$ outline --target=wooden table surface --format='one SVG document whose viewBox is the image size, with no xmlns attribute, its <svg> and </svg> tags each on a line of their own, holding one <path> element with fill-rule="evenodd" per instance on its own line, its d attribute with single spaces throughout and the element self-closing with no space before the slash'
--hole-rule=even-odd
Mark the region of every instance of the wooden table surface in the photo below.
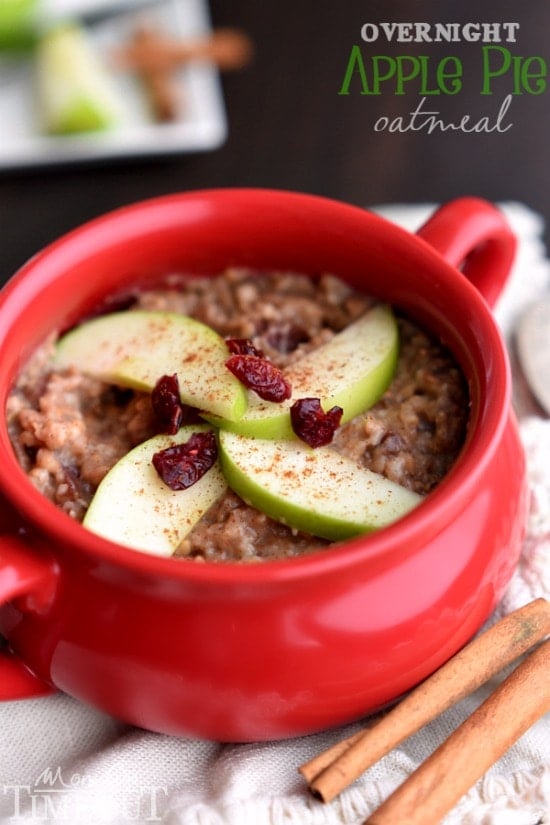
<svg viewBox="0 0 550 825">
<path fill-rule="evenodd" d="M 86 220 L 115 207 L 140 199 L 180 190 L 225 186 L 264 186 L 313 192 L 365 206 L 391 202 L 441 202 L 467 193 L 498 201 L 520 200 L 550 219 L 550 92 L 545 75 L 550 25 L 549 0 L 464 2 L 357 0 L 280 0 L 266 3 L 255 0 L 210 0 L 214 26 L 239 26 L 253 38 L 256 52 L 254 62 L 241 72 L 223 75 L 223 84 L 229 123 L 228 141 L 218 150 L 179 156 L 40 169 L 0 171 L 0 281 L 4 281 L 31 255 L 48 242 Z M 432 34 L 436 23 L 457 22 L 460 42 L 387 42 L 382 22 L 430 22 Z M 404 82 L 402 95 L 395 77 L 380 83 L 380 94 L 374 94 L 373 57 L 378 55 L 380 68 L 401 64 L 403 72 L 422 65 L 427 75 Z M 501 42 L 464 41 L 467 22 L 520 24 L 500 28 Z M 423 112 L 436 112 L 443 123 L 473 127 L 428 131 L 419 114 L 411 127 L 411 114 L 420 104 Z M 449 91 L 452 81 L 441 76 L 461 64 L 460 90 L 453 94 L 431 94 L 443 84 Z M 346 94 L 341 94 L 349 65 L 353 70 Z M 378 25 L 378 40 L 367 42 L 376 30 L 372 24 Z M 481 94 L 484 78 L 492 94 Z M 502 76 L 485 77 L 502 69 Z"/>
</svg>

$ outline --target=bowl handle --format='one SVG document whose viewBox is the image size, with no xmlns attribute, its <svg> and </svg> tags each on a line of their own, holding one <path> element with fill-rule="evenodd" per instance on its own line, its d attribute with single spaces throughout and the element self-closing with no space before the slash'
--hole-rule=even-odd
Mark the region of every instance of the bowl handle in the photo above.
<svg viewBox="0 0 550 825">
<path fill-rule="evenodd" d="M 503 213 L 493 205 L 481 199 L 470 197 L 465 197 L 453 200 L 439 208 L 418 231 L 417 235 L 431 245 L 451 264 L 460 269 L 467 278 L 475 285 L 490 306 L 494 306 L 508 278 L 514 259 L 516 248 L 516 238 Z"/>
<path fill-rule="evenodd" d="M 58 568 L 49 556 L 32 550 L 19 536 L 10 533 L 0 535 L 0 606 L 13 601 L 19 610 L 29 613 L 40 614 L 46 612 L 51 604 L 58 582 Z M 8 648 L 0 649 L 0 701 L 35 697 L 55 692 L 54 688 L 34 675 L 17 656 Z"/>
</svg>

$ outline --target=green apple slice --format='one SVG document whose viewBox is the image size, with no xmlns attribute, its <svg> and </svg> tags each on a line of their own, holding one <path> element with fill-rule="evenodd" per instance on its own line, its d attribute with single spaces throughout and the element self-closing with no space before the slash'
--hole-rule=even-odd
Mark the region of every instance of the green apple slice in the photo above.
<svg viewBox="0 0 550 825">
<path fill-rule="evenodd" d="M 374 307 L 323 345 L 292 364 L 284 373 L 292 388 L 292 397 L 281 403 L 265 402 L 250 390 L 247 412 L 237 420 L 221 421 L 206 415 L 208 421 L 233 432 L 264 439 L 284 439 L 293 437 L 289 411 L 291 405 L 299 398 L 311 397 L 319 398 L 325 411 L 336 405 L 343 408 L 342 424 L 350 420 L 373 405 L 383 393 L 391 381 L 397 363 L 399 342 L 397 325 L 391 307 L 382 303 Z"/>
<path fill-rule="evenodd" d="M 208 426 L 183 426 L 175 436 L 162 435 L 156 436 L 137 446 L 116 463 L 102 480 L 86 513 L 83 523 L 86 528 L 112 541 L 134 549 L 160 556 L 170 556 L 203 515 L 226 491 L 227 486 L 217 461 L 192 487 L 174 492 L 159 477 L 152 463 L 153 454 L 172 445 L 186 442 L 194 432 L 207 431 Z"/>
<path fill-rule="evenodd" d="M 422 501 L 422 497 L 402 486 L 364 468 L 328 447 L 313 449 L 298 440 L 278 441 L 252 438 L 221 430 L 219 436 L 221 467 L 229 486 L 244 500 L 273 518 L 299 530 L 332 540 L 342 540 L 366 533 L 388 525 L 409 512 Z"/>
<path fill-rule="evenodd" d="M 29 49 L 34 45 L 36 24 L 38 15 L 39 0 L 0 0 L 0 50 L 24 50 Z"/>
<path fill-rule="evenodd" d="M 137 310 L 111 313 L 85 322 L 61 338 L 56 347 L 55 364 L 60 368 L 74 366 L 83 372 L 115 384 L 149 392 L 163 375 L 177 374 L 182 401 L 200 410 L 205 410 L 228 420 L 236 420 L 245 412 L 248 398 L 246 389 L 225 367 L 228 351 L 224 340 L 208 326 L 196 320 L 177 313 L 141 311 Z"/>
<path fill-rule="evenodd" d="M 96 52 L 84 28 L 80 24 L 59 24 L 44 33 L 38 41 L 35 58 L 38 103 L 41 107 L 45 131 L 51 134 L 62 135 L 108 129 L 121 121 L 123 108 L 112 78 Z"/>
</svg>

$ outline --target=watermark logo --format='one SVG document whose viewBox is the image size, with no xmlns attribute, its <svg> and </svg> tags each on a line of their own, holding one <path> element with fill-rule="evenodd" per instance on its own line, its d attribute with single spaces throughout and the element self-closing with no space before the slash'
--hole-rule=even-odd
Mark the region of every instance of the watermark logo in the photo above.
<svg viewBox="0 0 550 825">
<path fill-rule="evenodd" d="M 85 774 L 63 772 L 61 767 L 48 767 L 29 785 L 13 783 L 3 785 L 3 795 L 11 800 L 11 822 L 21 821 L 46 825 L 50 822 L 61 823 L 89 823 L 116 816 L 118 822 L 160 822 L 163 806 L 168 794 L 167 788 L 163 786 L 137 786 L 117 787 L 115 795 Z"/>
</svg>

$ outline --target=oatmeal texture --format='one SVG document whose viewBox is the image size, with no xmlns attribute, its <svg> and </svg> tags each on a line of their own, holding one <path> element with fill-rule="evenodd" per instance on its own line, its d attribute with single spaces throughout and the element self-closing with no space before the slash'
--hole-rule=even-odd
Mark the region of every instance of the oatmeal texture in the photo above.
<svg viewBox="0 0 550 825">
<path fill-rule="evenodd" d="M 7 413 L 11 439 L 19 461 L 36 487 L 71 517 L 81 521 L 102 477 L 126 452 L 158 431 L 149 395 L 112 386 L 73 370 L 54 371 L 50 363 L 55 341 L 53 337 L 35 356 L 22 373 L 9 398 Z M 401 346 L 398 367 L 390 388 L 373 408 L 338 429 L 332 447 L 367 467 L 423 495 L 431 491 L 448 472 L 464 441 L 468 410 L 468 397 L 462 374 L 450 354 L 406 318 L 398 318 Z M 215 279 L 177 276 L 169 280 L 165 289 L 144 292 L 132 298 L 129 309 L 168 310 L 196 317 L 225 337 L 248 338 L 277 366 L 283 367 L 315 348 L 363 314 L 374 301 L 357 293 L 331 274 L 314 279 L 291 273 L 256 273 L 232 268 Z M 200 561 L 255 561 L 299 555 L 326 546 L 329 542 L 288 528 L 245 504 L 231 491 L 215 504 L 178 549 L 175 556 Z"/>
</svg>

